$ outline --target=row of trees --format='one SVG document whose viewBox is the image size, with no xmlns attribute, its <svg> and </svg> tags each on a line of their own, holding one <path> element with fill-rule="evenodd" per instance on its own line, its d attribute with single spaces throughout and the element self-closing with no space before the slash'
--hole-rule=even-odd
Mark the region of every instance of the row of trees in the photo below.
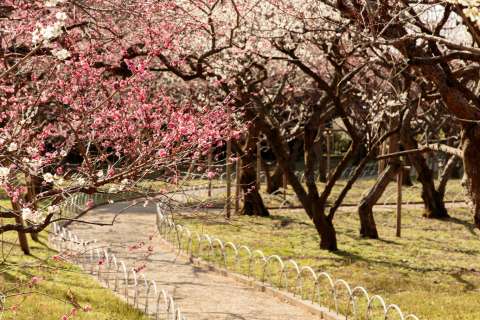
<svg viewBox="0 0 480 320">
<path fill-rule="evenodd" d="M 254 190 L 256 142 L 264 137 L 275 156 L 278 167 L 273 173 L 283 172 L 308 215 L 314 223 L 321 238 L 320 248 L 335 250 L 337 245 L 333 221 L 337 209 L 369 161 L 382 159 L 387 163 L 377 182 L 358 206 L 362 236 L 377 238 L 378 234 L 371 208 L 401 167 L 401 157 L 405 157 L 418 173 L 427 218 L 447 218 L 448 214 L 443 201 L 447 181 L 458 159 L 462 159 L 465 172 L 465 186 L 476 223 L 479 227 L 479 199 L 478 132 L 479 28 L 475 2 L 387 1 L 266 1 L 262 2 L 238 1 L 176 2 L 172 10 L 181 21 L 202 22 L 202 29 L 186 30 L 180 56 L 167 55 L 161 59 L 167 69 L 165 77 L 176 76 L 180 82 L 202 82 L 208 88 L 198 93 L 216 96 L 233 95 L 238 109 L 244 111 L 236 116 L 248 125 L 248 130 L 236 144 L 236 149 L 243 159 L 241 182 L 244 189 L 244 214 L 268 215 L 258 190 Z M 340 120 L 351 140 L 351 145 L 321 191 L 315 182 L 323 129 L 334 119 Z M 437 187 L 425 157 L 426 152 L 443 152 L 450 156 Z M 306 184 L 301 183 L 295 173 L 295 151 L 290 142 L 300 136 L 303 141 Z M 338 197 L 331 197 L 333 187 L 346 169 L 352 165 L 356 166 L 353 174 Z M 389 144 L 388 154 L 379 157 L 379 148 Z M 169 62 L 178 58 L 185 62 L 174 66 Z"/>
<path fill-rule="evenodd" d="M 75 177 L 70 189 L 63 187 L 38 194 L 36 200 L 58 195 L 56 202 L 73 192 L 94 192 L 102 185 L 141 177 L 145 170 L 172 169 L 189 156 L 201 156 L 208 147 L 230 137 L 233 128 L 245 129 L 232 146 L 242 158 L 241 182 L 244 193 L 244 214 L 265 216 L 269 214 L 256 187 L 255 163 L 258 143 L 262 138 L 275 156 L 277 167 L 272 172 L 272 178 L 284 174 L 320 235 L 320 248 L 337 250 L 334 220 L 336 211 L 368 163 L 378 159 L 381 147 L 389 144 L 384 170 L 359 207 L 361 234 L 367 237 L 378 237 L 371 208 L 391 179 L 401 168 L 401 157 L 405 157 L 418 173 L 427 216 L 433 218 L 448 217 L 443 198 L 448 177 L 458 158 L 463 160 L 466 188 L 476 222 L 480 228 L 480 152 L 479 47 L 480 35 L 475 0 L 458 2 L 353 0 L 349 1 L 308 0 L 249 1 L 243 0 L 163 1 L 155 4 L 138 1 L 58 1 L 42 2 L 9 1 L 1 10 L 3 40 L 1 49 L 2 71 L 0 77 L 3 118 L 2 131 L 2 161 L 8 180 L 4 185 L 10 196 L 27 194 L 20 187 L 16 172 L 39 178 L 42 184 L 74 155 L 78 162 L 62 176 L 64 180 Z M 352 142 L 320 191 L 315 180 L 325 127 L 334 120 L 340 122 Z M 451 156 L 438 187 L 423 155 L 427 152 L 444 152 Z M 296 149 L 292 142 L 300 137 L 303 142 L 305 185 L 295 174 Z M 356 168 L 339 196 L 332 198 L 332 190 L 344 171 L 353 164 Z M 37 201 L 16 198 L 14 216 Z M 42 164 L 32 171 L 29 162 L 41 158 Z M 47 109 L 53 113 L 49 121 L 34 115 L 48 115 Z M 100 169 L 113 167 L 114 176 Z M 34 230 L 17 225 L 13 229 Z"/>
</svg>

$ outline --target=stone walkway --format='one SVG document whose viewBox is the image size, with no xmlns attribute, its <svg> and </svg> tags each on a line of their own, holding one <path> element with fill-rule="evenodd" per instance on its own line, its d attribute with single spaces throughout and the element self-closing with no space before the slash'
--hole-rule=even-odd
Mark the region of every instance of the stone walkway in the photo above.
<svg viewBox="0 0 480 320">
<path fill-rule="evenodd" d="M 145 268 L 142 272 L 148 280 L 155 280 L 159 289 L 163 289 L 173 296 L 176 303 L 188 320 L 232 320 L 236 319 L 263 320 L 297 320 L 318 319 L 318 316 L 313 315 L 299 307 L 294 306 L 236 281 L 191 265 L 183 258 L 170 251 L 166 246 L 161 244 L 155 224 L 155 208 L 152 204 L 145 207 L 139 204 L 124 211 L 117 216 L 114 224 L 110 226 L 101 226 L 81 224 L 73 224 L 69 227 L 78 237 L 86 240 L 91 239 L 97 239 L 99 247 L 108 246 L 118 260 L 123 260 L 128 267 Z M 106 223 L 111 222 L 116 213 L 124 210 L 125 204 L 120 203 L 94 209 L 85 217 L 88 221 Z M 156 302 L 149 300 L 149 308 L 152 312 Z M 144 295 L 139 300 L 141 306 L 144 306 Z"/>
</svg>

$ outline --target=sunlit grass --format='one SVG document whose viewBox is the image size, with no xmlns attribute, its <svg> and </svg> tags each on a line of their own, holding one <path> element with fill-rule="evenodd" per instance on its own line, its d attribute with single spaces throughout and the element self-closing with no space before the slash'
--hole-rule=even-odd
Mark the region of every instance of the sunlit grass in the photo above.
<svg viewBox="0 0 480 320">
<path fill-rule="evenodd" d="M 354 208 L 338 212 L 334 222 L 337 230 L 340 251 L 332 254 L 318 249 L 319 238 L 311 222 L 302 210 L 273 210 L 270 218 L 235 216 L 229 221 L 214 213 L 197 214 L 189 216 L 176 216 L 177 222 L 188 226 L 194 231 L 208 234 L 239 245 L 244 244 L 253 249 L 260 249 L 267 255 L 278 254 L 286 260 L 294 259 L 302 265 L 310 265 L 317 271 L 327 271 L 337 278 L 343 278 L 353 286 L 360 285 L 368 289 L 370 293 L 383 295 L 388 302 L 397 304 L 405 311 L 416 314 L 422 319 L 449 319 L 476 320 L 480 319 L 480 312 L 478 300 L 480 293 L 480 232 L 474 229 L 471 216 L 466 209 L 450 209 L 450 214 L 454 217 L 449 221 L 439 221 L 422 218 L 422 210 L 405 210 L 403 216 L 403 231 L 401 239 L 395 236 L 395 211 L 376 211 L 375 215 L 381 240 L 360 239 L 358 218 Z M 239 270 L 244 273 L 248 270 L 243 266 Z"/>
<path fill-rule="evenodd" d="M 301 205 L 292 188 L 289 186 L 284 194 L 283 188 L 273 195 L 265 193 L 266 187 L 263 183 L 261 187 L 261 192 L 264 203 L 269 207 L 274 208 L 284 206 L 292 206 L 297 207 Z M 374 183 L 375 179 L 360 179 L 355 183 L 353 187 L 348 193 L 342 205 L 356 206 Z M 207 197 L 205 193 L 192 195 L 186 199 L 185 205 L 189 206 L 201 203 L 208 203 L 218 207 L 223 207 L 226 198 L 226 194 L 225 190 L 216 190 L 211 197 Z M 402 189 L 402 200 L 404 204 L 422 203 L 421 192 L 421 184 L 415 181 L 412 187 L 404 186 Z M 463 198 L 463 190 L 460 180 L 457 179 L 449 181 L 445 195 L 445 201 L 449 202 L 453 201 L 457 202 L 461 202 Z M 395 204 L 397 195 L 397 186 L 396 182 L 390 183 L 377 204 Z M 340 180 L 334 187 L 328 201 L 332 203 L 336 200 L 346 183 L 346 180 Z M 160 184 L 156 182 L 148 182 L 150 188 L 154 190 L 159 187 Z M 204 185 L 206 180 L 200 180 L 195 183 L 193 179 L 188 185 Z M 225 186 L 225 183 L 219 180 L 214 180 L 213 187 Z M 324 188 L 324 184 L 319 182 L 317 184 L 320 191 Z M 232 198 L 234 195 L 235 185 L 233 180 L 232 185 Z"/>
<path fill-rule="evenodd" d="M 147 317 L 131 307 L 117 297 L 108 289 L 103 288 L 91 277 L 82 273 L 79 268 L 66 262 L 54 261 L 51 257 L 57 254 L 46 246 L 47 234 L 43 232 L 40 236 L 41 243 L 30 241 L 32 254 L 28 256 L 23 255 L 17 244 L 16 233 L 7 231 L 1 238 L 1 258 L 0 292 L 6 296 L 6 301 L 1 319 L 24 320 L 58 320 L 65 314 L 69 314 L 73 308 L 77 309 L 76 315 L 68 319 L 89 319 L 93 320 L 128 319 L 134 320 L 147 319 Z M 32 277 L 39 277 L 40 281 L 35 285 L 31 286 Z M 91 306 L 92 311 L 84 312 L 81 308 Z"/>
</svg>

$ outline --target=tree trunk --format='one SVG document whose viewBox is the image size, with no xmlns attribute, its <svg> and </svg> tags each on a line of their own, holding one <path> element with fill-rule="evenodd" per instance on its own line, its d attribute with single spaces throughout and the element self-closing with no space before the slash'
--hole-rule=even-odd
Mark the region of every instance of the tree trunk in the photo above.
<svg viewBox="0 0 480 320">
<path fill-rule="evenodd" d="M 398 164 L 389 164 L 380 175 L 375 183 L 371 188 L 367 194 L 362 198 L 358 207 L 358 213 L 359 215 L 361 228 L 360 229 L 360 235 L 367 238 L 374 239 L 378 239 L 379 237 L 374 218 L 373 213 L 373 207 L 378 201 L 384 192 L 388 185 L 393 179 L 397 173 L 399 169 Z"/>
<path fill-rule="evenodd" d="M 424 157 L 420 154 L 413 154 L 409 156 L 410 160 L 415 167 L 418 175 L 418 179 L 422 185 L 422 194 L 421 194 L 425 207 L 425 211 L 424 216 L 428 218 L 444 219 L 449 217 L 448 213 L 444 204 L 443 199 L 440 193 L 436 191 L 435 186 L 433 174 L 426 162 Z"/>
<path fill-rule="evenodd" d="M 256 120 L 261 129 L 266 136 L 271 147 L 276 157 L 278 162 L 286 176 L 289 183 L 292 187 L 308 216 L 314 223 L 316 229 L 320 237 L 320 248 L 327 250 L 333 251 L 338 250 L 335 230 L 333 224 L 326 218 L 324 211 L 324 207 L 317 194 L 313 193 L 308 194 L 295 174 L 293 160 L 286 142 L 281 135 L 278 129 L 269 118 L 267 121 L 268 116 L 260 111 Z"/>
<path fill-rule="evenodd" d="M 403 169 L 403 175 L 402 184 L 403 186 L 407 186 L 409 187 L 413 186 L 413 183 L 410 174 L 410 169 L 405 167 Z M 410 163 L 408 162 L 408 158 L 407 158 L 404 165 L 406 166 L 410 166 Z"/>
<path fill-rule="evenodd" d="M 386 160 L 380 160 L 377 162 L 378 166 L 378 176 L 379 176 L 385 171 L 386 165 Z M 378 149 L 379 156 L 381 156 L 388 153 L 387 150 L 387 143 L 385 142 L 381 144 Z"/>
<path fill-rule="evenodd" d="M 437 189 L 443 200 L 444 198 L 447 184 L 452 175 L 459 160 L 458 156 L 452 155 L 447 162 L 441 175 L 439 185 Z"/>
<path fill-rule="evenodd" d="M 317 160 L 318 164 L 318 181 L 324 183 L 327 181 L 327 173 L 326 175 L 327 170 L 326 163 L 326 159 L 323 154 L 324 152 L 323 141 L 319 139 L 318 140 L 318 136 L 317 139 L 314 144 L 313 148 L 316 155 Z"/>
<path fill-rule="evenodd" d="M 469 199 L 469 203 L 473 212 L 475 225 L 480 229 L 480 128 L 478 124 L 476 125 L 472 125 L 462 131 L 462 139 L 463 161 L 465 173 L 463 181 Z"/>
<path fill-rule="evenodd" d="M 315 214 L 313 220 L 315 227 L 320 236 L 320 248 L 326 250 L 333 251 L 337 251 L 338 247 L 336 236 L 336 232 L 332 222 L 328 220 L 324 214 Z"/>
<path fill-rule="evenodd" d="M 28 242 L 28 238 L 24 232 L 18 231 L 18 234 L 19 244 L 24 254 L 28 255 L 30 254 L 30 250 Z M 20 206 L 15 202 L 11 201 L 12 208 L 17 214 L 15 217 L 15 222 L 18 224 L 24 225 L 24 222 L 22 217 L 21 214 Z"/>
<path fill-rule="evenodd" d="M 267 193 L 271 194 L 275 192 L 280 189 L 281 186 L 282 188 L 283 176 L 283 172 L 281 168 L 277 162 L 274 169 L 272 174 L 270 175 L 266 171 L 267 177 L 267 190 L 266 188 Z"/>
<path fill-rule="evenodd" d="M 262 198 L 257 187 L 256 174 L 256 145 L 255 138 L 251 132 L 249 131 L 242 160 L 242 168 L 240 178 L 240 182 L 242 187 L 244 198 L 244 205 L 242 210 L 242 214 L 252 216 L 262 216 L 264 217 L 269 216 L 268 210 L 265 206 Z"/>
<path fill-rule="evenodd" d="M 425 211 L 424 216 L 428 218 L 443 219 L 448 218 L 449 216 L 441 195 L 435 188 L 434 176 L 432 171 L 428 166 L 427 162 L 423 155 L 419 153 L 412 153 L 408 155 L 409 162 L 414 166 L 417 173 L 417 179 L 422 185 L 422 194 L 421 194 L 425 207 Z M 402 130 L 402 134 L 401 136 L 402 142 L 407 150 L 413 150 L 418 148 L 418 143 L 412 135 L 409 126 L 409 119 L 407 119 Z"/>
</svg>

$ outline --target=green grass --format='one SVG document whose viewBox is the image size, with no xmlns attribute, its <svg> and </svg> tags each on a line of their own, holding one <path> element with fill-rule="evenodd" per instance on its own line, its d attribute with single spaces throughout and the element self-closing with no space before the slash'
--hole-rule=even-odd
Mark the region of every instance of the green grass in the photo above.
<svg viewBox="0 0 480 320">
<path fill-rule="evenodd" d="M 438 221 L 422 218 L 421 210 L 404 210 L 402 238 L 395 237 L 395 213 L 391 211 L 374 212 L 376 218 L 381 240 L 369 240 L 360 238 L 358 233 L 359 225 L 356 211 L 352 209 L 338 212 L 334 222 L 338 233 L 339 252 L 329 253 L 318 249 L 319 238 L 312 224 L 302 210 L 273 210 L 271 218 L 263 218 L 236 216 L 227 222 L 223 217 L 210 213 L 197 214 L 192 216 L 176 216 L 177 222 L 188 226 L 193 230 L 215 236 L 223 240 L 246 245 L 253 249 L 260 249 L 269 255 L 276 254 L 285 259 L 294 259 L 303 265 L 310 265 L 317 271 L 327 271 L 337 278 L 342 278 L 353 286 L 360 285 L 366 287 L 371 294 L 379 294 L 386 298 L 387 302 L 398 304 L 404 311 L 415 314 L 422 319 L 438 320 L 443 319 L 480 320 L 479 298 L 480 294 L 480 232 L 474 229 L 471 216 L 466 209 L 450 209 L 450 213 L 454 218 L 450 221 Z"/>
<path fill-rule="evenodd" d="M 0 285 L 0 292 L 7 296 L 3 313 L 0 319 L 31 320 L 57 320 L 71 311 L 73 307 L 72 300 L 76 300 L 81 307 L 91 306 L 92 310 L 87 313 L 79 309 L 75 316 L 68 319 L 86 319 L 97 320 L 124 319 L 137 320 L 148 319 L 143 314 L 128 305 L 117 297 L 108 289 L 103 288 L 91 277 L 82 273 L 78 267 L 66 262 L 54 261 L 51 256 L 58 254 L 46 246 L 47 238 L 46 232 L 40 235 L 41 244 L 30 241 L 32 253 L 29 257 L 22 254 L 17 244 L 16 233 L 8 232 L 1 237 L 1 245 L 2 253 L 0 257 L 1 266 Z M 35 276 L 42 278 L 37 285 L 30 286 L 31 280 Z"/>
<path fill-rule="evenodd" d="M 263 200 L 267 207 L 274 208 L 281 206 L 299 206 L 301 205 L 290 185 L 286 191 L 286 198 L 284 198 L 283 188 L 276 195 L 272 195 L 265 192 L 266 187 L 263 183 L 261 190 Z M 345 205 L 356 206 L 369 189 L 374 183 L 375 179 L 361 179 L 356 182 L 353 187 L 348 193 L 343 203 Z M 214 204 L 216 207 L 223 206 L 226 198 L 226 192 L 220 192 L 216 191 L 212 197 L 197 194 L 189 199 L 185 204 L 188 206 L 204 203 Z M 412 187 L 404 186 L 402 190 L 402 201 L 407 204 L 414 203 L 422 203 L 421 192 L 421 184 L 415 181 Z M 445 201 L 461 201 L 463 197 L 463 190 L 460 180 L 456 179 L 448 182 L 445 197 Z M 397 189 L 396 182 L 390 183 L 377 204 L 396 204 Z M 340 180 L 334 187 L 329 198 L 330 203 L 334 202 L 346 184 L 346 180 Z M 205 183 L 205 180 L 191 180 L 183 186 L 191 186 Z M 161 184 L 157 182 L 144 182 L 153 190 L 158 189 Z M 225 184 L 218 180 L 213 180 L 212 187 L 225 186 Z M 317 183 L 319 191 L 323 190 L 324 183 Z M 235 187 L 234 182 L 232 182 L 232 194 L 234 193 Z"/>
</svg>

